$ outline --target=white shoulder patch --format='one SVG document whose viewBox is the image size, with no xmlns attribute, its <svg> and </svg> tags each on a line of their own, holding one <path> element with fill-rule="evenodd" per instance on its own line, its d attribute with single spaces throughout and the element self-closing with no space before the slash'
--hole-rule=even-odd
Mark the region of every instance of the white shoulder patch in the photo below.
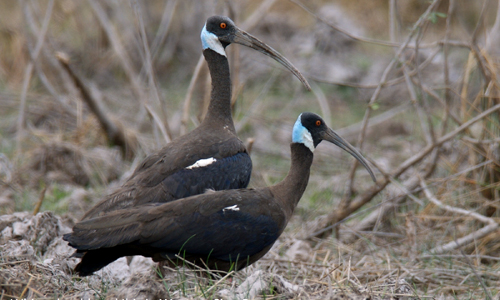
<svg viewBox="0 0 500 300">
<path fill-rule="evenodd" d="M 201 159 L 197 161 L 193 164 L 185 168 L 188 169 L 192 169 L 201 167 L 205 167 L 217 161 L 216 160 L 216 159 L 212 157 L 211 158 L 203 159 Z"/>
<path fill-rule="evenodd" d="M 209 48 L 214 51 L 221 55 L 226 56 L 226 54 L 224 48 L 216 35 L 206 30 L 206 23 L 201 32 L 201 38 L 203 50 Z"/>
<path fill-rule="evenodd" d="M 234 206 L 230 206 L 223 208 L 223 210 L 221 211 L 225 212 L 227 210 L 238 211 L 240 210 L 238 206 L 236 205 L 232 205 Z"/>
</svg>

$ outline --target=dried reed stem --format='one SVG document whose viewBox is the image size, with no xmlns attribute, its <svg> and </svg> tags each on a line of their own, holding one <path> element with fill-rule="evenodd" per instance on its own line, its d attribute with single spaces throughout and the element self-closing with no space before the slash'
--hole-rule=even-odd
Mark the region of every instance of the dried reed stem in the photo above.
<svg viewBox="0 0 500 300">
<path fill-rule="evenodd" d="M 58 102 L 65 110 L 68 113 L 74 116 L 76 116 L 74 109 L 68 105 L 67 101 L 64 97 L 60 95 L 43 70 L 39 60 L 34 59 L 34 49 L 28 45 L 31 59 L 34 63 L 36 73 L 38 77 L 47 90 Z M 40 30 L 34 19 L 34 17 L 29 5 L 24 5 L 24 13 L 25 19 L 32 33 L 37 36 L 40 35 Z M 57 71 L 61 71 L 60 67 L 53 57 L 46 54 L 50 51 L 50 44 L 42 48 L 42 52 L 43 56 Z M 68 81 L 66 76 L 61 76 L 61 78 L 65 83 Z M 50 42 L 50 35 L 46 37 Z"/>
<path fill-rule="evenodd" d="M 100 2 L 95 0 L 87 0 L 96 15 L 99 22 L 111 44 L 114 51 L 118 57 L 120 62 L 127 77 L 132 85 L 132 90 L 135 96 L 139 101 L 144 102 L 146 98 L 142 90 L 141 83 L 137 77 L 135 72 L 131 61 L 127 54 L 123 45 L 121 41 L 118 33 L 106 14 L 105 9 L 102 7 Z"/>
<path fill-rule="evenodd" d="M 50 0 L 48 3 L 45 15 L 42 24 L 41 29 L 38 34 L 36 45 L 31 55 L 31 60 L 28 64 L 25 70 L 22 87 L 20 99 L 18 121 L 17 119 L 16 151 L 16 155 L 18 155 L 22 152 L 21 145 L 21 141 L 23 137 L 24 133 L 25 114 L 27 93 L 29 88 L 30 83 L 35 62 L 37 59 L 43 46 L 49 23 L 52 15 L 52 11 L 54 6 L 54 1 Z M 25 11 L 27 10 L 27 3 L 24 3 Z"/>
<path fill-rule="evenodd" d="M 174 13 L 176 12 L 178 0 L 170 0 L 165 6 L 161 21 L 156 35 L 151 47 L 151 56 L 152 60 L 156 60 L 155 59 L 169 32 L 171 25 Z"/>
<path fill-rule="evenodd" d="M 75 73 L 70 65 L 69 59 L 66 54 L 59 52 L 56 56 L 69 75 L 69 77 L 73 79 L 75 85 L 81 93 L 82 98 L 96 117 L 105 133 L 108 140 L 111 144 L 118 146 L 121 150 L 124 157 L 129 160 L 133 158 L 137 150 L 136 136 L 128 136 L 122 126 L 122 125 L 112 120 L 105 111 L 104 106 L 101 99 L 94 97 L 81 78 Z"/>
<path fill-rule="evenodd" d="M 196 66 L 190 81 L 186 95 L 184 100 L 183 111 L 180 129 L 180 134 L 183 135 L 188 132 L 187 131 L 187 127 L 189 120 L 189 112 L 192 96 L 196 82 L 198 78 L 202 68 L 204 65 L 204 56 L 200 55 Z"/>
<path fill-rule="evenodd" d="M 313 82 L 312 84 L 311 82 L 311 88 L 314 95 L 317 100 L 321 110 L 321 113 L 324 119 L 329 121 L 330 123 L 332 119 L 332 116 L 331 112 L 327 99 L 325 95 L 319 86 Z"/>
<path fill-rule="evenodd" d="M 40 193 L 39 198 L 36 204 L 34 209 L 33 214 L 34 215 L 38 214 L 38 212 L 39 212 L 44 199 L 45 199 L 46 189 L 47 191 L 47 186 L 44 186 L 44 187 Z"/>
<path fill-rule="evenodd" d="M 145 107 L 149 114 L 153 119 L 155 123 L 160 130 L 164 138 L 167 142 L 171 139 L 162 119 L 155 113 L 153 111 L 147 102 L 148 97 L 144 93 L 139 79 L 134 69 L 131 61 L 127 54 L 118 34 L 105 12 L 104 8 L 101 5 L 101 3 L 95 0 L 87 0 L 96 15 L 99 22 L 111 44 L 114 51 L 118 57 L 120 62 L 127 77 L 132 85 L 132 91 L 140 103 Z"/>
<path fill-rule="evenodd" d="M 138 2 L 134 0 L 134 10 L 136 17 L 139 21 L 139 26 L 141 38 L 145 54 L 146 64 L 146 71 L 148 79 L 150 93 L 156 101 L 158 106 L 162 114 L 162 122 L 157 125 L 161 125 L 161 131 L 166 142 L 169 143 L 172 139 L 172 135 L 165 110 L 160 97 L 158 89 L 156 85 L 156 81 L 154 75 L 152 63 L 152 58 L 147 40 L 147 37 L 144 24 L 144 21 L 142 17 L 142 11 L 140 6 Z"/>
<path fill-rule="evenodd" d="M 393 177 L 398 177 L 411 166 L 420 161 L 426 156 L 435 148 L 441 145 L 446 142 L 472 125 L 478 121 L 486 117 L 492 113 L 500 110 L 500 104 L 497 104 L 489 109 L 484 111 L 480 114 L 455 129 L 444 136 L 438 139 L 433 145 L 429 145 L 423 149 L 418 153 L 401 164 L 392 174 Z"/>
<path fill-rule="evenodd" d="M 427 144 L 432 144 L 434 137 L 431 133 L 430 126 L 427 125 L 425 121 L 426 116 L 430 118 L 429 114 L 425 113 L 422 108 L 417 98 L 415 88 L 408 74 L 407 66 L 404 66 L 403 69 L 405 79 L 407 88 L 408 89 L 411 101 L 417 113 L 418 119 L 423 133 L 426 140 Z"/>
<path fill-rule="evenodd" d="M 444 79 L 445 89 L 446 87 L 444 98 L 444 107 L 445 111 L 442 120 L 443 125 L 442 126 L 441 135 L 444 135 L 447 129 L 449 115 L 449 111 L 450 111 L 449 107 L 451 100 L 450 86 L 449 65 L 449 45 L 444 43 L 443 48 L 443 52 L 444 60 L 443 65 Z M 451 21 L 454 10 L 455 4 L 455 0 L 450 0 L 448 10 L 446 21 L 446 27 L 444 40 L 448 42 L 451 32 Z"/>
</svg>

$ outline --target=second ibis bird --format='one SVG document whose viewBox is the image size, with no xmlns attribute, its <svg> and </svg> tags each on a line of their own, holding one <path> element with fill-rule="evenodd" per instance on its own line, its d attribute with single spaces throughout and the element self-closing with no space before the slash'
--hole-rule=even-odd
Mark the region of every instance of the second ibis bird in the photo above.
<svg viewBox="0 0 500 300">
<path fill-rule="evenodd" d="M 252 167 L 251 160 L 242 141 L 237 137 L 231 114 L 231 83 L 229 66 L 225 48 L 232 43 L 242 44 L 271 57 L 291 71 L 310 90 L 309 84 L 297 69 L 285 58 L 273 49 L 251 35 L 236 27 L 231 19 L 221 16 L 213 16 L 208 19 L 201 33 L 203 52 L 212 80 L 211 98 L 206 116 L 200 125 L 192 131 L 173 140 L 158 152 L 147 157 L 139 166 L 121 188 L 106 197 L 86 213 L 83 219 L 95 218 L 110 211 L 151 203 L 162 203 L 202 193 L 209 189 L 218 190 L 245 188 L 249 183 Z"/>
</svg>

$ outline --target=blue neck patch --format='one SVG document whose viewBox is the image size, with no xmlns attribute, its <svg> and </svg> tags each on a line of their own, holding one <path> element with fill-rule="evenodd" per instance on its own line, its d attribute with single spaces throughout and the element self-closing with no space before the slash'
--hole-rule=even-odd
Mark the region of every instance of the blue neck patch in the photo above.
<svg viewBox="0 0 500 300">
<path fill-rule="evenodd" d="M 200 38 L 201 38 L 203 50 L 207 49 L 208 48 L 216 52 L 221 55 L 226 56 L 225 50 L 224 49 L 221 43 L 216 35 L 206 30 L 206 23 L 201 32 Z"/>
<path fill-rule="evenodd" d="M 311 133 L 302 125 L 301 120 L 301 114 L 298 118 L 294 125 L 292 135 L 292 142 L 295 143 L 301 143 L 303 144 L 311 150 L 313 153 L 315 149 Z"/>
</svg>

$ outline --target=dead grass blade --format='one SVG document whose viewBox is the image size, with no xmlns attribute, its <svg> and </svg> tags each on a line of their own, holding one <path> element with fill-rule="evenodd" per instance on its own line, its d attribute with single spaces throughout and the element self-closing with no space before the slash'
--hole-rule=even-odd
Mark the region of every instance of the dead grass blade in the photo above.
<svg viewBox="0 0 500 300">
<path fill-rule="evenodd" d="M 488 300 L 493 300 L 493 297 L 491 293 L 487 287 L 486 286 L 483 279 L 478 273 L 476 269 L 471 262 L 469 257 L 466 256 L 464 252 L 460 248 L 461 253 L 463 256 L 468 265 L 474 274 L 474 275 L 480 284 L 482 288 L 487 299 Z"/>
<path fill-rule="evenodd" d="M 32 61 L 29 62 L 25 70 L 22 89 L 21 90 L 20 102 L 19 107 L 19 113 L 17 123 L 17 131 L 18 131 L 16 139 L 16 152 L 18 155 L 22 152 L 21 145 L 21 141 L 23 137 L 24 133 L 26 99 L 29 86 L 31 79 L 34 66 L 35 62 L 37 59 L 43 46 L 49 23 L 52 15 L 52 11 L 54 6 L 54 1 L 50 0 L 48 3 L 45 15 L 42 24 L 41 29 L 38 36 L 35 48 L 31 56 Z M 24 3 L 25 6 L 29 4 Z"/>
<path fill-rule="evenodd" d="M 87 0 L 96 15 L 99 22 L 119 59 L 124 71 L 132 86 L 131 87 L 135 96 L 153 118 L 154 121 L 160 130 L 166 142 L 170 142 L 170 136 L 167 129 L 164 124 L 164 123 L 151 108 L 148 104 L 147 97 L 144 93 L 139 79 L 131 61 L 126 51 L 114 26 L 113 26 L 100 2 L 93 0 Z"/>
<path fill-rule="evenodd" d="M 117 55 L 127 77 L 132 85 L 132 90 L 134 94 L 139 101 L 144 102 L 146 98 L 142 90 L 141 85 L 137 77 L 131 62 L 130 58 L 129 58 L 121 41 L 118 33 L 106 14 L 105 9 L 102 7 L 100 2 L 93 0 L 88 0 L 88 2 L 96 15 L 96 16 L 107 36 L 116 54 Z"/>
<path fill-rule="evenodd" d="M 313 83 L 314 84 L 311 84 L 312 91 L 316 98 L 320 107 L 321 111 L 321 114 L 325 120 L 332 120 L 332 116 L 330 108 L 328 104 L 328 102 L 325 95 L 318 85 Z"/>
<path fill-rule="evenodd" d="M 40 210 L 41 204 L 42 206 L 43 201 L 45 198 L 46 191 L 47 189 L 47 184 L 42 190 L 40 193 L 39 198 L 35 206 L 33 213 L 33 215 L 36 215 Z"/>
<path fill-rule="evenodd" d="M 162 105 L 162 101 L 160 99 L 159 91 L 158 91 L 152 65 L 152 57 L 147 40 L 147 36 L 146 34 L 142 11 L 139 2 L 134 1 L 134 10 L 136 17 L 139 21 L 139 26 L 143 49 L 144 49 L 146 62 L 146 72 L 147 74 L 150 93 L 155 100 L 162 114 L 162 118 L 163 122 L 161 123 L 162 133 L 164 134 L 164 138 L 167 143 L 172 140 L 172 135 L 165 110 L 164 105 Z"/>
<path fill-rule="evenodd" d="M 31 275 L 29 279 L 29 280 L 25 287 L 18 298 L 21 299 L 23 299 L 23 297 L 28 290 L 29 287 L 32 281 L 33 277 Z"/>
<path fill-rule="evenodd" d="M 181 121 L 180 134 L 183 135 L 187 133 L 187 126 L 189 121 L 191 101 L 195 86 L 196 82 L 204 65 L 204 57 L 202 53 L 199 58 L 196 66 L 190 81 L 186 95 L 184 99 L 182 119 Z"/>
<path fill-rule="evenodd" d="M 168 34 L 171 26 L 172 20 L 177 8 L 178 0 L 169 0 L 165 6 L 161 21 L 156 35 L 151 47 L 151 57 L 153 61 L 154 61 L 159 52 L 159 50 L 163 45 Z"/>
</svg>

